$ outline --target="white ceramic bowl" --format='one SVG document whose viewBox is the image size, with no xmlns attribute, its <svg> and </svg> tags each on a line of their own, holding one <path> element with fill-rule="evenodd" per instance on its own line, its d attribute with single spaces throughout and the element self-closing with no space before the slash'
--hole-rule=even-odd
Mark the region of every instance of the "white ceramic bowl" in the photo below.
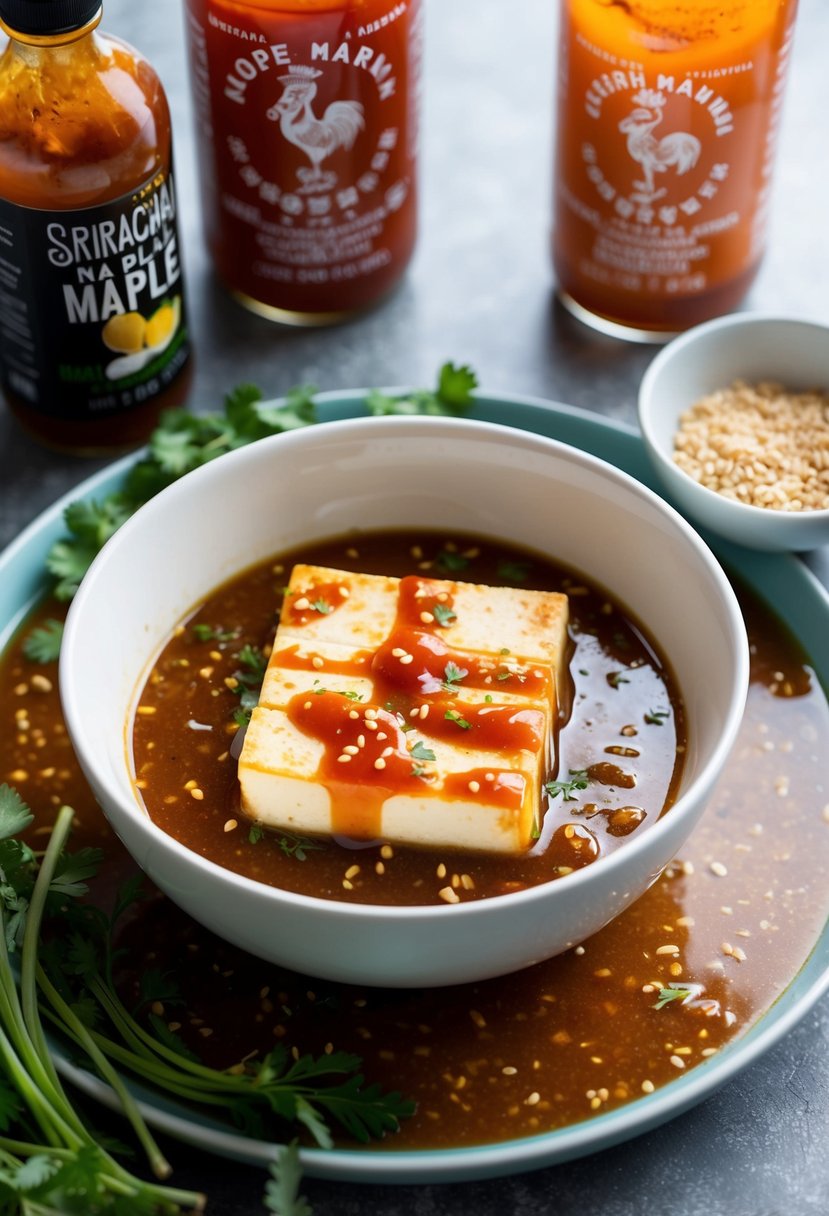
<svg viewBox="0 0 829 1216">
<path fill-rule="evenodd" d="M 680 414 L 702 397 L 739 379 L 752 383 L 775 381 L 796 392 L 816 388 L 829 392 L 829 327 L 805 320 L 747 313 L 723 317 L 695 327 L 665 346 L 646 370 L 639 392 L 639 419 L 643 437 L 656 472 L 668 494 L 688 517 L 720 536 L 754 549 L 780 552 L 808 550 L 829 542 L 829 509 L 788 512 L 747 505 L 702 486 L 672 461 L 674 436 L 678 428 Z"/>
<path fill-rule="evenodd" d="M 712 554 L 686 522 L 657 496 L 613 467 L 563 444 L 508 428 L 461 420 L 393 417 L 328 423 L 256 443 L 197 470 L 156 497 L 121 528 L 94 563 L 71 607 L 62 651 L 60 679 L 67 724 L 82 767 L 114 828 L 138 863 L 171 898 L 210 929 L 255 954 L 309 974 L 349 982 L 398 986 L 445 985 L 508 973 L 563 951 L 596 931 L 648 888 L 694 827 L 731 746 L 741 717 L 747 685 L 747 643 L 737 600 Z M 127 733 L 139 686 L 174 625 L 221 582 L 261 559 L 306 542 L 379 526 L 444 529 L 449 521 L 454 529 L 511 541 L 560 559 L 605 585 L 647 625 L 671 661 L 684 697 L 690 742 L 680 796 L 662 820 L 609 857 L 547 885 L 474 903 L 416 907 L 354 905 L 288 893 L 238 876 L 192 852 L 154 826 L 132 791 Z"/>
</svg>

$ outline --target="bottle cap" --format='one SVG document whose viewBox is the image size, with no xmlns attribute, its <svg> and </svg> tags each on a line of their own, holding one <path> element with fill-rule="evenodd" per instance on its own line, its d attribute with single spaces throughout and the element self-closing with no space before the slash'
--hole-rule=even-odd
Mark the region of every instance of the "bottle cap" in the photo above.
<svg viewBox="0 0 829 1216">
<path fill-rule="evenodd" d="M 43 36 L 58 35 L 80 29 L 91 22 L 101 9 L 101 0 L 0 0 L 0 20 L 11 33 L 32 36 Z"/>
</svg>

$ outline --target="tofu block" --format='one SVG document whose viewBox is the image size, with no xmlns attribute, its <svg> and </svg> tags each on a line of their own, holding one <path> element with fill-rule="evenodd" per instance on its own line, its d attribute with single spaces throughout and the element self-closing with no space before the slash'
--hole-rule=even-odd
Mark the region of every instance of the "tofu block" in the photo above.
<svg viewBox="0 0 829 1216">
<path fill-rule="evenodd" d="M 568 617 L 566 596 L 416 577 L 402 580 L 300 565 L 294 568 L 259 701 L 246 734 L 239 765 L 243 813 L 268 827 L 318 835 L 339 835 L 429 847 L 518 854 L 530 847 L 541 814 L 542 786 L 553 764 L 552 746 L 557 677 L 564 667 Z"/>
</svg>

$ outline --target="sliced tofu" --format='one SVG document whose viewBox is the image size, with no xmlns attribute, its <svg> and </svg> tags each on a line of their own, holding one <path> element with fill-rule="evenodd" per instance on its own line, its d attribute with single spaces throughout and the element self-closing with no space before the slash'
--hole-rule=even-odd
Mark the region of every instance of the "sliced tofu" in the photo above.
<svg viewBox="0 0 829 1216">
<path fill-rule="evenodd" d="M 246 735 L 239 766 L 243 812 L 266 826 L 312 834 L 333 834 L 445 848 L 520 854 L 530 846 L 540 816 L 542 784 L 551 768 L 556 675 L 564 666 L 568 604 L 565 596 L 428 579 L 399 580 L 308 566 L 295 566 L 261 695 Z"/>
</svg>

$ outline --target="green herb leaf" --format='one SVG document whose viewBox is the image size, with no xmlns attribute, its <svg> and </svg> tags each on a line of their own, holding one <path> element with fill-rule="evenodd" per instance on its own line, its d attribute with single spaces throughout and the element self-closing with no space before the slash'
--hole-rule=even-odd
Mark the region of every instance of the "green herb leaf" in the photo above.
<svg viewBox="0 0 829 1216">
<path fill-rule="evenodd" d="M 410 754 L 413 759 L 426 762 L 434 762 L 436 758 L 434 751 L 425 746 L 422 740 L 417 740 L 410 749 Z"/>
<path fill-rule="evenodd" d="M 249 829 L 248 838 L 248 842 L 253 845 L 257 844 L 261 840 L 265 833 L 261 825 L 257 823 L 253 823 Z"/>
<path fill-rule="evenodd" d="M 466 569 L 469 565 L 469 559 L 459 553 L 449 550 L 443 549 L 438 555 L 435 560 L 436 567 L 447 572 L 458 572 Z"/>
<path fill-rule="evenodd" d="M 292 857 L 301 862 L 307 860 L 307 853 L 313 851 L 322 851 L 326 845 L 320 840 L 288 832 L 282 832 L 278 839 L 279 847 L 286 856 Z"/>
<path fill-rule="evenodd" d="M 447 362 L 440 368 L 437 393 L 439 400 L 447 406 L 457 410 L 466 410 L 472 403 L 472 394 L 478 383 L 475 373 L 466 365 L 457 366 L 451 362 Z"/>
<path fill-rule="evenodd" d="M 670 717 L 670 712 L 667 710 L 656 709 L 658 710 L 650 709 L 644 716 L 645 723 L 660 726 Z"/>
<path fill-rule="evenodd" d="M 191 631 L 196 641 L 202 642 L 215 641 L 219 643 L 226 643 L 236 639 L 239 636 L 240 630 L 225 630 L 218 626 L 214 627 L 204 622 L 198 622 L 192 625 Z"/>
<path fill-rule="evenodd" d="M 32 823 L 34 818 L 28 806 L 16 790 L 5 783 L 0 786 L 0 840 L 7 840 L 20 834 Z"/>
<path fill-rule="evenodd" d="M 464 414 L 473 404 L 472 392 L 478 381 L 470 368 L 446 362 L 440 369 L 437 386 L 434 390 L 418 390 L 396 396 L 375 389 L 366 397 L 366 408 L 374 416 L 423 414 L 432 416 L 445 415 L 456 416 Z"/>
<path fill-rule="evenodd" d="M 694 995 L 694 990 L 680 985 L 671 985 L 661 988 L 658 993 L 658 998 L 653 1007 L 660 1010 L 669 1004 L 675 1001 L 680 1001 L 682 1004 Z"/>
<path fill-rule="evenodd" d="M 471 729 L 471 725 L 469 721 L 465 719 L 453 709 L 448 709 L 445 713 L 444 718 L 453 722 L 462 729 L 467 730 Z"/>
<path fill-rule="evenodd" d="M 629 684 L 630 680 L 622 675 L 621 672 L 614 671 L 607 674 L 607 682 L 613 689 L 617 689 L 622 684 Z"/>
<path fill-rule="evenodd" d="M 318 613 L 324 615 L 330 614 L 333 610 L 332 606 L 323 599 L 318 599 L 311 603 L 311 608 Z"/>
<path fill-rule="evenodd" d="M 445 665 L 443 687 L 446 691 L 452 692 L 463 679 L 469 674 L 468 670 L 460 667 L 451 660 Z"/>
<path fill-rule="evenodd" d="M 449 607 L 438 602 L 431 611 L 434 616 L 437 623 L 441 626 L 446 626 L 457 619 L 456 613 Z"/>
<path fill-rule="evenodd" d="M 577 800 L 574 792 L 586 789 L 589 781 L 587 770 L 575 770 L 569 769 L 569 780 L 559 780 L 546 783 L 545 787 L 551 798 L 561 795 L 564 801 L 570 801 Z"/>
<path fill-rule="evenodd" d="M 25 657 L 31 661 L 41 664 L 45 664 L 58 660 L 64 629 L 63 622 L 50 617 L 44 624 L 33 629 L 24 640 L 22 649 Z"/>
<path fill-rule="evenodd" d="M 299 1193 L 302 1171 L 297 1142 L 281 1147 L 278 1159 L 272 1162 L 269 1167 L 270 1177 L 266 1185 L 265 1196 L 265 1208 L 275 1216 L 312 1216 L 312 1209 L 306 1200 Z"/>
<path fill-rule="evenodd" d="M 497 577 L 505 581 L 516 583 L 523 583 L 527 578 L 532 565 L 528 562 L 505 561 L 498 564 L 497 569 Z"/>
</svg>

